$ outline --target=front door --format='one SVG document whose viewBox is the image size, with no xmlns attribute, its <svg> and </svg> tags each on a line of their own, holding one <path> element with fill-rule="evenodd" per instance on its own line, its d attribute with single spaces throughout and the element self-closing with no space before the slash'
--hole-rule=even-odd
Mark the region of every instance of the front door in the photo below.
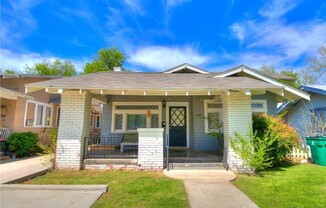
<svg viewBox="0 0 326 208">
<path fill-rule="evenodd" d="M 187 126 L 186 122 L 187 120 L 186 116 L 187 114 L 186 107 L 174 106 L 170 106 L 169 109 L 169 146 L 174 147 L 186 147 L 187 145 Z"/>
</svg>

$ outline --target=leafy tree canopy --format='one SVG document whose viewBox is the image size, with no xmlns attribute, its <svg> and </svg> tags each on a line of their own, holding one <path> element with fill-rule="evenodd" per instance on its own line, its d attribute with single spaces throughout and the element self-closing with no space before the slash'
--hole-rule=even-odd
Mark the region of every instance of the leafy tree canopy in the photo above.
<svg viewBox="0 0 326 208">
<path fill-rule="evenodd" d="M 308 66 L 304 69 L 303 69 L 301 73 L 302 81 L 303 84 L 326 84 L 326 45 L 322 45 L 318 50 L 318 56 L 313 58 L 310 58 Z"/>
<path fill-rule="evenodd" d="M 281 82 L 287 85 L 291 86 L 295 88 L 299 88 L 300 87 L 302 83 L 301 84 L 300 76 L 298 72 L 290 68 L 291 69 L 284 69 L 278 72 L 276 70 L 274 66 L 267 65 L 263 65 L 260 69 L 262 71 L 276 74 L 278 73 L 287 76 L 295 78 L 295 80 L 294 81 L 282 80 L 278 80 Z"/>
<path fill-rule="evenodd" d="M 93 73 L 101 71 L 113 71 L 114 66 L 115 67 L 122 67 L 123 63 L 125 60 L 125 56 L 119 49 L 115 48 L 110 48 L 106 49 L 103 49 L 99 50 L 97 56 L 95 57 L 94 58 L 92 62 L 86 64 L 85 68 L 83 73 L 85 74 L 89 73 Z"/>
<path fill-rule="evenodd" d="M 15 74 L 17 73 L 13 70 L 9 69 L 4 70 L 4 73 L 2 69 L 0 69 L 0 74 Z"/>
<path fill-rule="evenodd" d="M 58 76 L 73 76 L 77 74 L 77 73 L 73 64 L 69 61 L 63 61 L 59 59 L 57 59 L 53 61 L 47 60 L 42 61 L 44 62 L 39 63 L 35 63 L 34 66 L 30 67 L 27 65 L 25 69 L 25 72 L 29 74 L 47 75 Z"/>
</svg>

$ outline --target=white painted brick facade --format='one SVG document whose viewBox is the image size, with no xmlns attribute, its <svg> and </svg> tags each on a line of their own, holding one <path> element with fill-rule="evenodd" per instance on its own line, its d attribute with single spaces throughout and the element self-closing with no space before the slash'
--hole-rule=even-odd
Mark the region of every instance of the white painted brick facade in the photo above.
<svg viewBox="0 0 326 208">
<path fill-rule="evenodd" d="M 91 101 L 92 97 L 89 93 L 85 92 L 80 93 L 79 91 L 68 91 L 61 94 L 61 108 L 59 128 L 57 145 L 56 166 L 57 169 L 75 169 L 79 170 L 82 166 L 83 155 L 84 145 L 84 138 L 89 135 L 90 127 L 90 117 Z"/>
<path fill-rule="evenodd" d="M 240 171 L 244 169 L 243 165 L 243 161 L 235 154 L 231 147 L 229 138 L 237 132 L 246 137 L 249 130 L 251 130 L 252 122 L 251 100 L 251 96 L 246 95 L 243 93 L 237 92 L 233 92 L 229 95 L 225 94 L 222 96 L 223 108 L 223 118 L 224 140 L 224 163 L 232 170 L 236 171 Z"/>
<path fill-rule="evenodd" d="M 163 168 L 163 133 L 164 129 L 162 128 L 139 128 L 138 131 L 139 138 L 138 141 L 138 164 L 141 170 L 162 170 Z"/>
</svg>

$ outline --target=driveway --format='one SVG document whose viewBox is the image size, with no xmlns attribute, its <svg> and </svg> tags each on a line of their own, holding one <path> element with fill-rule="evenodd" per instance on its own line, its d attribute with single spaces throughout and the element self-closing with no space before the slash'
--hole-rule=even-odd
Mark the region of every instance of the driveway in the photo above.
<svg viewBox="0 0 326 208">
<path fill-rule="evenodd" d="M 226 208 L 258 208 L 258 206 L 254 203 L 244 194 L 238 189 L 229 182 L 235 179 L 236 177 L 234 173 L 230 171 L 222 170 L 172 170 L 168 171 L 164 170 L 164 174 L 169 177 L 177 179 L 182 179 L 184 183 L 187 192 L 190 205 L 193 208 Z"/>
</svg>

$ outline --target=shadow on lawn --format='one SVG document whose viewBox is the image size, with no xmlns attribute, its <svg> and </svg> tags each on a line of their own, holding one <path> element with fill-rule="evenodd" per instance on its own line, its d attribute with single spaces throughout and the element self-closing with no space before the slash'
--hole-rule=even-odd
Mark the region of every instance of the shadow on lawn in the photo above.
<svg viewBox="0 0 326 208">
<path fill-rule="evenodd" d="M 297 165 L 297 164 L 290 162 L 286 162 L 281 166 L 269 168 L 264 171 L 257 173 L 256 176 L 260 177 L 271 176 L 269 175 L 274 175 L 279 172 L 283 172 L 287 170 L 286 169 L 290 168 L 296 165 Z"/>
</svg>

